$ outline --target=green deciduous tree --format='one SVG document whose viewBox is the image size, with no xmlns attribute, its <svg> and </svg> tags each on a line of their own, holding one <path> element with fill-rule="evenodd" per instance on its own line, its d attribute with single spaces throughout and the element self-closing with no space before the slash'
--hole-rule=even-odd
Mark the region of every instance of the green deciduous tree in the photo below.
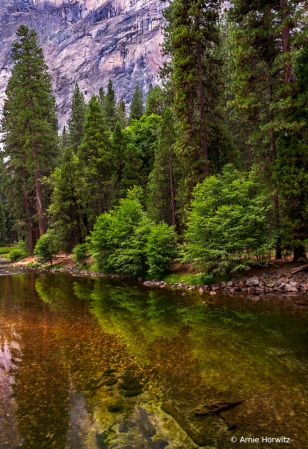
<svg viewBox="0 0 308 449">
<path fill-rule="evenodd" d="M 162 118 L 159 116 L 153 114 L 148 117 L 144 115 L 129 126 L 124 131 L 130 145 L 135 148 L 135 153 L 142 159 L 145 172 L 147 176 L 153 171 L 155 156 L 155 152 L 158 146 L 160 129 Z"/>
<path fill-rule="evenodd" d="M 126 199 L 121 199 L 119 205 L 113 209 L 110 213 L 105 213 L 99 216 L 91 234 L 90 243 L 91 253 L 104 269 L 114 271 L 119 273 L 136 275 L 145 274 L 147 271 L 152 274 L 160 274 L 167 270 L 169 263 L 175 255 L 176 235 L 173 229 L 168 227 L 165 223 L 154 224 L 148 217 L 142 207 L 138 198 L 141 194 L 140 188 L 135 188 L 129 191 Z"/>
<path fill-rule="evenodd" d="M 57 256 L 59 249 L 59 245 L 56 236 L 54 232 L 50 230 L 48 230 L 48 232 L 39 238 L 39 239 L 36 244 L 34 252 L 35 255 L 40 257 L 41 262 L 43 263 L 50 262 L 51 266 L 53 259 Z"/>
<path fill-rule="evenodd" d="M 251 265 L 269 259 L 271 250 L 275 247 L 277 233 L 271 225 L 270 217 L 273 211 L 273 206 L 268 194 L 265 193 L 261 183 L 253 172 L 250 174 L 238 171 L 231 164 L 225 166 L 221 174 L 209 177 L 195 187 L 187 221 L 187 230 L 185 234 L 186 245 L 183 249 L 183 261 L 195 263 L 199 268 L 222 274 L 243 269 L 249 269 Z"/>
</svg>

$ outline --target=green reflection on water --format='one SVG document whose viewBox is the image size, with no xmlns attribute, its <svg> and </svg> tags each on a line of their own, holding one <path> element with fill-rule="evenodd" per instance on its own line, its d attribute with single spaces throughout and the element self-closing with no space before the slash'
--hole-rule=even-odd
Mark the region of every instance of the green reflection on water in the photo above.
<svg viewBox="0 0 308 449">
<path fill-rule="evenodd" d="M 307 424 L 307 374 L 308 338 L 307 317 L 304 309 L 298 311 L 276 304 L 253 304 L 244 299 L 217 298 L 207 300 L 205 305 L 193 305 L 189 300 L 183 305 L 183 299 L 175 292 L 150 291 L 130 282 L 123 282 L 102 278 L 77 280 L 64 274 L 39 276 L 32 274 L 0 277 L 0 342 L 3 354 L 5 344 L 10 349 L 11 381 L 0 390 L 3 399 L 2 414 L 10 417 L 0 429 L 0 447 L 17 448 L 19 443 L 32 448 L 126 447 L 154 449 L 166 443 L 171 448 L 194 448 L 194 444 L 169 416 L 164 415 L 160 408 L 162 400 L 171 403 L 213 448 L 230 448 L 230 427 L 234 435 L 282 434 L 293 438 L 294 447 L 304 447 L 308 439 Z M 235 399 L 244 400 L 243 404 L 218 416 L 196 417 L 193 412 L 197 406 Z M 135 376 L 142 385 L 142 395 L 127 399 L 121 385 L 123 375 Z M 145 436 L 140 429 L 139 405 L 144 408 L 155 425 L 156 433 L 154 437 Z M 111 387 L 101 386 L 104 370 L 115 366 L 118 381 Z M 122 404 L 123 412 L 116 414 L 108 413 L 108 407 L 116 403 Z M 123 431 L 125 421 L 129 430 Z"/>
</svg>

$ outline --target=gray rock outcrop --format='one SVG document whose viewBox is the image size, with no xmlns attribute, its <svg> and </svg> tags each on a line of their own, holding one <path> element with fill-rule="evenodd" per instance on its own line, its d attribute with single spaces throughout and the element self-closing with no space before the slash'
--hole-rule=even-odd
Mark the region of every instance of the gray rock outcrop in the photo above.
<svg viewBox="0 0 308 449">
<path fill-rule="evenodd" d="M 124 97 L 126 104 L 130 103 L 137 80 L 146 97 L 151 81 L 154 86 L 158 81 L 158 71 L 163 59 L 160 45 L 163 41 L 162 30 L 164 23 L 162 12 L 167 3 L 163 3 L 159 0 L 18 0 L 14 1 L 0 0 L 0 112 L 3 105 L 6 85 L 10 75 L 12 64 L 9 55 L 11 45 L 14 40 L 17 27 L 22 23 L 37 31 L 53 81 L 54 90 L 59 110 L 59 121 L 62 126 L 67 121 L 72 91 L 77 81 L 87 100 L 97 93 L 101 85 L 105 90 L 109 80 L 112 79 L 117 98 Z"/>
<path fill-rule="evenodd" d="M 258 276 L 253 276 L 248 279 L 247 278 L 246 285 L 249 286 L 258 286 L 259 284 L 259 280 Z"/>
</svg>

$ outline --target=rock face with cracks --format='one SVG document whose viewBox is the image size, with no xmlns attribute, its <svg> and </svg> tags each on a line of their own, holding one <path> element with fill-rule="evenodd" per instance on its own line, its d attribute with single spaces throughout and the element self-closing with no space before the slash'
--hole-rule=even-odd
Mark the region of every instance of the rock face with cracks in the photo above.
<svg viewBox="0 0 308 449">
<path fill-rule="evenodd" d="M 110 78 L 113 82 L 117 99 L 123 97 L 126 104 L 130 104 L 137 81 L 146 97 L 150 83 L 157 84 L 159 68 L 163 61 L 160 45 L 163 41 L 162 28 L 164 24 L 163 9 L 167 4 L 158 0 L 18 0 L 14 1 L 0 0 L 0 112 L 5 98 L 5 90 L 12 68 L 12 62 L 9 56 L 11 45 L 14 40 L 17 27 L 23 24 L 36 31 L 53 79 L 53 86 L 59 110 L 59 121 L 62 126 L 68 119 L 71 95 L 77 81 L 88 102 L 93 94 L 97 94 L 101 85 L 105 90 Z"/>
</svg>

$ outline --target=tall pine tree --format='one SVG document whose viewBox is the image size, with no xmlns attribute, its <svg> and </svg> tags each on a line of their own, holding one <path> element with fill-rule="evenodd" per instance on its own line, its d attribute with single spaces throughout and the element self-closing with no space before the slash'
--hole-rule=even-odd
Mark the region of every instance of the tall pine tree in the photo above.
<svg viewBox="0 0 308 449">
<path fill-rule="evenodd" d="M 102 86 L 101 88 L 100 86 L 99 91 L 99 102 L 102 109 L 103 111 L 103 107 L 105 98 L 105 94 Z"/>
<path fill-rule="evenodd" d="M 146 102 L 146 114 L 149 115 L 154 114 L 162 116 L 164 115 L 164 111 L 165 109 L 163 92 L 162 88 L 158 85 L 157 85 L 153 88 L 151 84 L 150 87 L 147 97 Z"/>
<path fill-rule="evenodd" d="M 173 225 L 178 232 L 178 223 L 176 209 L 176 185 L 179 179 L 179 172 L 178 161 L 174 149 L 174 145 L 176 141 L 176 135 L 175 122 L 171 111 L 168 107 L 164 113 L 160 136 L 159 145 L 155 155 L 155 161 L 154 168 L 149 177 L 149 187 L 150 191 L 148 207 L 153 218 L 158 222 L 163 220 L 170 225 Z"/>
<path fill-rule="evenodd" d="M 281 164 L 276 162 L 277 158 L 285 160 L 285 138 L 298 133 L 299 127 L 303 128 L 301 123 L 304 117 L 293 120 L 293 114 L 292 107 L 296 102 L 298 88 L 294 74 L 294 64 L 298 50 L 307 37 L 307 32 L 305 28 L 305 6 L 303 2 L 295 1 L 264 1 L 250 2 L 246 0 L 235 0 L 229 12 L 231 43 L 231 60 L 230 71 L 232 75 L 231 91 L 234 96 L 233 104 L 245 115 L 248 123 L 254 123 L 258 125 L 249 135 L 249 142 L 254 150 L 254 159 L 259 165 L 272 192 L 275 208 L 275 216 L 272 220 L 279 229 L 284 212 L 279 206 L 279 191 L 285 192 L 284 184 L 280 189 L 281 179 Z M 296 239 L 298 244 L 294 244 L 294 262 L 304 255 L 303 245 L 299 245 L 300 239 Z M 290 201 L 294 206 L 293 214 L 297 215 L 297 200 Z M 280 242 L 276 250 L 276 257 L 281 258 Z M 280 177 L 274 172 L 279 167 Z M 288 161 L 295 160 L 293 155 Z M 293 139 L 292 150 L 295 151 Z M 282 159 L 279 154 L 284 154 Z"/>
<path fill-rule="evenodd" d="M 111 153 L 110 134 L 109 128 L 105 122 L 97 97 L 93 96 L 90 101 L 89 106 L 89 110 L 84 127 L 85 133 L 83 142 L 80 148 L 80 156 L 85 163 L 88 170 L 88 178 L 89 186 L 94 183 L 95 187 L 96 195 L 99 213 L 103 213 L 104 210 L 109 210 L 111 201 L 110 160 Z"/>
<path fill-rule="evenodd" d="M 123 176 L 123 172 L 125 165 L 125 156 L 127 149 L 127 139 L 124 133 L 121 128 L 120 122 L 118 121 L 112 136 L 112 186 L 113 186 L 112 190 L 113 194 L 112 202 L 115 203 L 121 198 L 125 196 L 125 188 Z"/>
<path fill-rule="evenodd" d="M 14 63 L 12 74 L 6 89 L 6 98 L 3 110 L 2 126 L 4 150 L 1 154 L 5 168 L 3 175 L 5 192 L 9 203 L 16 206 L 11 210 L 16 219 L 25 224 L 28 232 L 30 252 L 33 255 L 33 240 L 32 229 L 38 221 L 39 235 L 43 235 L 46 231 L 45 209 L 48 201 L 48 192 L 46 192 L 42 183 L 42 178 L 49 175 L 57 163 L 58 153 L 57 121 L 55 100 L 52 93 L 51 78 L 44 60 L 42 49 L 38 45 L 36 32 L 21 24 L 16 33 L 17 39 L 12 45 L 11 56 Z M 23 206 L 23 212 L 19 209 Z"/>
<path fill-rule="evenodd" d="M 196 181 L 200 179 L 198 173 L 201 169 L 204 176 L 209 176 L 209 169 L 208 146 L 210 122 L 215 115 L 215 103 L 219 94 L 217 96 L 217 68 L 220 64 L 215 49 L 219 44 L 219 15 L 221 4 L 221 0 L 175 0 L 165 10 L 164 14 L 169 23 L 165 28 L 164 54 L 172 58 L 169 63 L 165 63 L 161 73 L 165 77 L 171 76 L 175 95 L 174 107 L 185 138 L 182 144 L 183 158 L 189 157 L 190 170 L 194 171 L 191 188 Z"/>
<path fill-rule="evenodd" d="M 117 121 L 117 117 L 116 100 L 112 82 L 110 79 L 108 84 L 107 91 L 107 92 L 103 100 L 103 114 L 107 125 L 110 129 L 113 133 Z"/>
<path fill-rule="evenodd" d="M 64 153 L 62 162 L 59 168 L 56 169 L 52 177 L 53 191 L 51 204 L 48 210 L 52 226 L 55 230 L 56 235 L 62 249 L 66 251 L 71 251 L 74 246 L 83 242 L 89 230 L 88 212 L 89 198 L 92 192 L 86 184 L 85 170 L 80 160 L 69 147 L 66 147 Z"/>
<path fill-rule="evenodd" d="M 131 124 L 133 119 L 134 120 L 139 120 L 142 116 L 144 113 L 143 95 L 142 92 L 141 88 L 139 88 L 139 85 L 137 81 L 132 101 L 130 106 L 129 123 Z"/>
<path fill-rule="evenodd" d="M 69 132 L 68 143 L 73 151 L 76 153 L 78 148 L 82 141 L 84 134 L 84 126 L 86 115 L 87 110 L 83 93 L 79 89 L 78 83 L 76 82 L 72 97 L 70 112 L 68 123 L 68 128 Z"/>
<path fill-rule="evenodd" d="M 118 103 L 116 108 L 117 112 L 117 117 L 122 129 L 125 129 L 128 123 L 126 111 L 126 106 L 123 97 L 122 97 L 120 101 Z"/>
</svg>

